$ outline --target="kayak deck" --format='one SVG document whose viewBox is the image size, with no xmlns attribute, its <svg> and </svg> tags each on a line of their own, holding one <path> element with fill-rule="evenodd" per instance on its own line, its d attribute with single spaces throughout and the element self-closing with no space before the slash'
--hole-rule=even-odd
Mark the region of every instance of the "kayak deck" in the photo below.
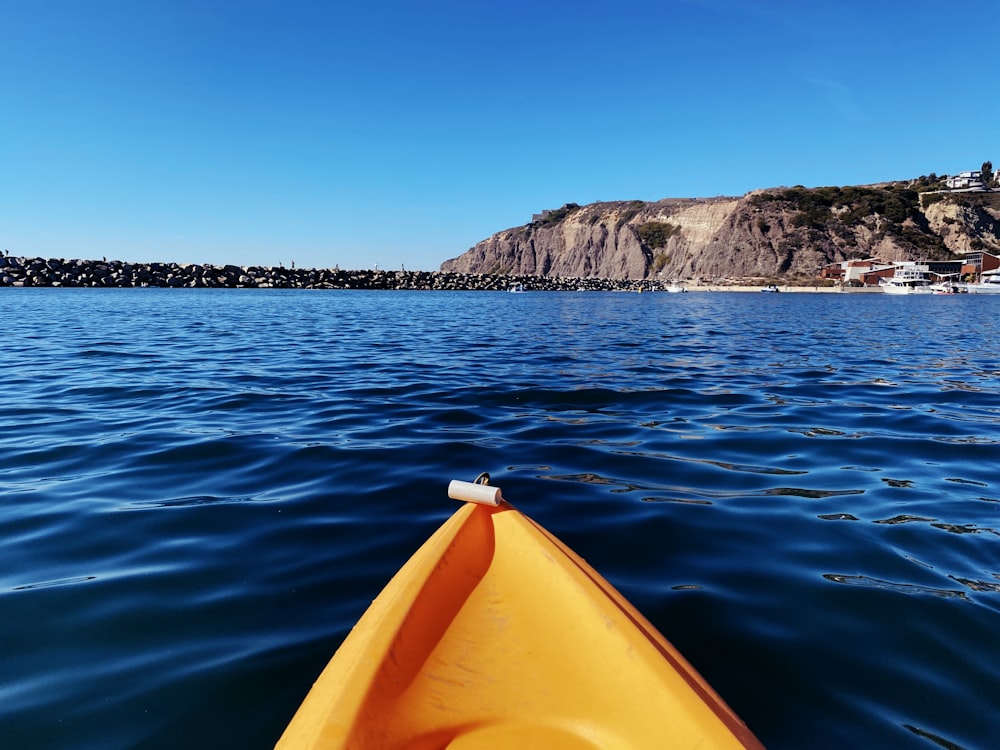
<svg viewBox="0 0 1000 750">
<path fill-rule="evenodd" d="M 375 600 L 318 679 L 278 743 L 278 747 L 414 748 L 418 750 L 476 748 L 721 748 L 761 747 L 750 731 L 676 649 L 596 571 L 544 529 L 503 501 L 498 508 L 466 503 L 408 561 Z"/>
</svg>

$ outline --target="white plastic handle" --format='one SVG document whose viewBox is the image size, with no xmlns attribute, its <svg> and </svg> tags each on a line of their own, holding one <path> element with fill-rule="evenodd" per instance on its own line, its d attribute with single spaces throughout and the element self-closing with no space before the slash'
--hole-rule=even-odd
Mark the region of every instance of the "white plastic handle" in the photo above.
<svg viewBox="0 0 1000 750">
<path fill-rule="evenodd" d="M 503 499 L 499 487 L 479 484 L 458 480 L 451 480 L 448 489 L 448 496 L 453 499 L 493 506 L 498 506 Z"/>
</svg>

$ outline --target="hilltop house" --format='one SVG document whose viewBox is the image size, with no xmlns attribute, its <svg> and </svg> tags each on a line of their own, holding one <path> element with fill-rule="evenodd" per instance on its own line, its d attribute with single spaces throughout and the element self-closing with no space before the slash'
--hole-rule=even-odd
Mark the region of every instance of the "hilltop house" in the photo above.
<svg viewBox="0 0 1000 750">
<path fill-rule="evenodd" d="M 946 180 L 946 186 L 950 189 L 954 189 L 985 190 L 985 185 L 983 184 L 981 171 L 964 171 L 955 176 L 948 177 Z"/>
</svg>

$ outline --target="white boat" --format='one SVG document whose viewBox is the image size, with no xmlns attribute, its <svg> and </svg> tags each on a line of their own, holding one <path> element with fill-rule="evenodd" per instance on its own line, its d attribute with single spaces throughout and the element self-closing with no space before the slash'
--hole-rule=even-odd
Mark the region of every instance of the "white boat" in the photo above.
<svg viewBox="0 0 1000 750">
<path fill-rule="evenodd" d="M 523 284 L 518 283 L 511 286 L 508 291 L 512 293 L 521 293 L 525 292 L 525 288 Z"/>
<path fill-rule="evenodd" d="M 932 294 L 939 295 L 950 295 L 964 293 L 965 289 L 953 282 L 941 282 L 930 285 L 930 287 Z"/>
<path fill-rule="evenodd" d="M 879 280 L 879 285 L 883 292 L 896 295 L 911 294 L 933 294 L 932 283 L 927 277 L 925 273 L 914 268 L 902 267 L 897 267 L 892 277 L 884 278 Z"/>
<path fill-rule="evenodd" d="M 775 285 L 772 284 L 762 288 L 759 290 L 763 293 L 779 293 L 780 289 Z"/>
<path fill-rule="evenodd" d="M 966 289 L 969 293 L 980 294 L 1000 294 L 1000 269 L 982 274 L 979 283 L 970 283 L 965 285 Z"/>
<path fill-rule="evenodd" d="M 673 282 L 665 288 L 668 293 L 684 293 L 688 291 L 681 283 L 677 282 Z"/>
<path fill-rule="evenodd" d="M 933 294 L 940 295 L 944 295 L 963 294 L 967 292 L 966 284 L 961 283 L 958 279 L 958 274 L 953 274 L 954 278 L 944 277 L 938 282 L 931 284 L 930 288 Z"/>
<path fill-rule="evenodd" d="M 966 293 L 966 285 L 960 282 L 960 273 L 940 275 L 938 281 L 930 285 L 931 292 L 936 295 L 951 295 L 955 294 Z"/>
</svg>

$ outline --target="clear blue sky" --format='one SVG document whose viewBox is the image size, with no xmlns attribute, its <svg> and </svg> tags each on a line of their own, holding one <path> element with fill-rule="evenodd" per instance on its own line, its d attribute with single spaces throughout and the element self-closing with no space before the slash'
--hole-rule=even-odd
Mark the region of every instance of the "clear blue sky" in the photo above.
<svg viewBox="0 0 1000 750">
<path fill-rule="evenodd" d="M 517 0 L 336 1 L 248 0 L 0 0 L 0 246 L 14 255 L 312 267 L 433 269 L 498 230 L 528 222 L 532 213 L 568 202 L 736 195 L 764 186 L 858 184 L 975 169 L 989 158 L 999 165 L 1000 4 L 994 0 L 639 0 L 616 2 Z"/>
</svg>

